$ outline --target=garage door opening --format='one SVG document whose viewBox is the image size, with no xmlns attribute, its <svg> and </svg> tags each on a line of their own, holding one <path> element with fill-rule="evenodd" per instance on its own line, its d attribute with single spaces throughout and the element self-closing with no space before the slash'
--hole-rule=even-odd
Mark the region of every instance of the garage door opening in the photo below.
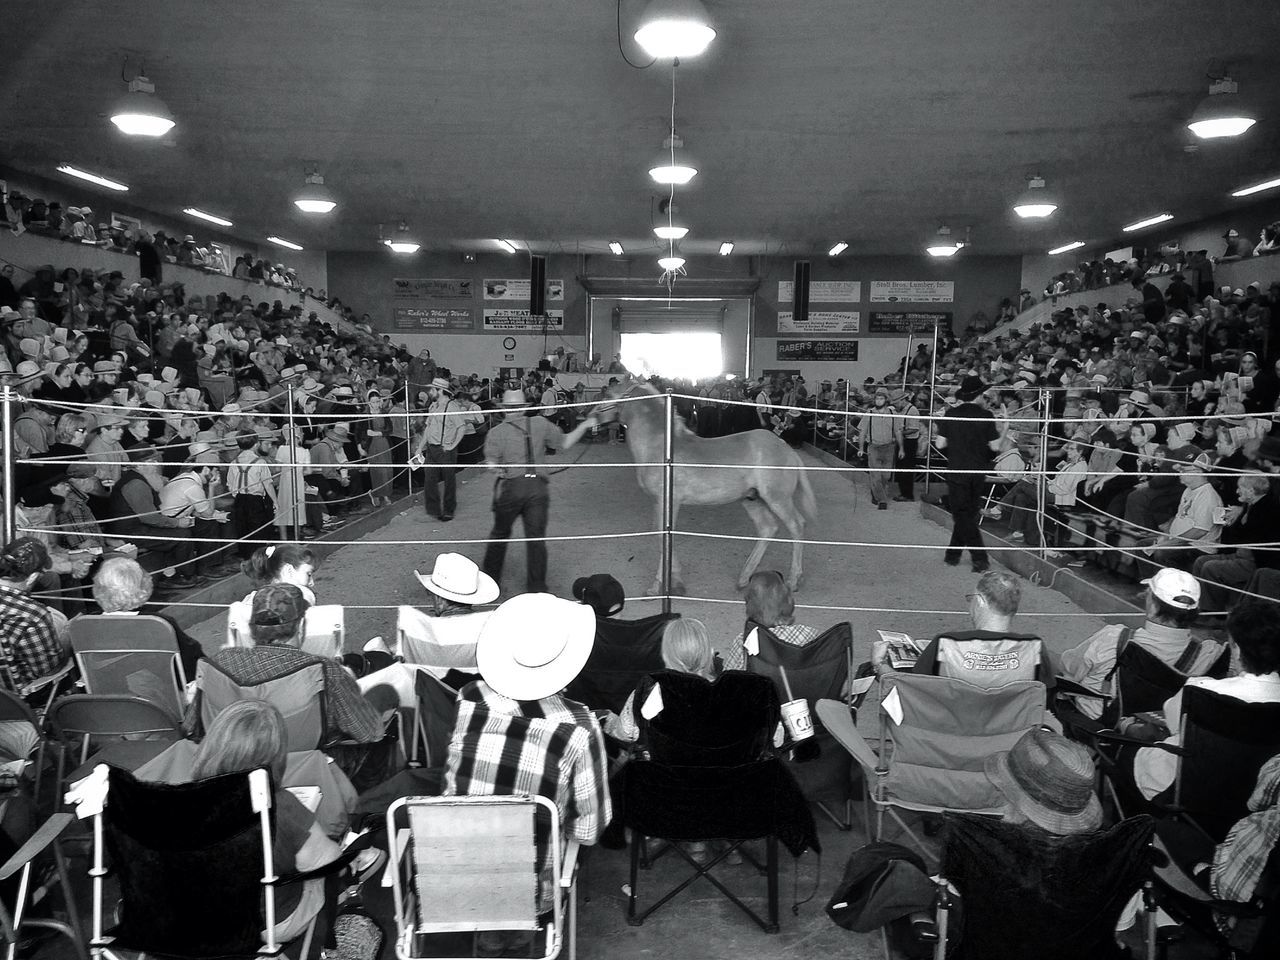
<svg viewBox="0 0 1280 960">
<path fill-rule="evenodd" d="M 621 333 L 621 359 L 625 367 L 632 373 L 639 376 L 656 376 L 693 380 L 717 376 L 723 372 L 722 335 L 718 332 Z"/>
</svg>

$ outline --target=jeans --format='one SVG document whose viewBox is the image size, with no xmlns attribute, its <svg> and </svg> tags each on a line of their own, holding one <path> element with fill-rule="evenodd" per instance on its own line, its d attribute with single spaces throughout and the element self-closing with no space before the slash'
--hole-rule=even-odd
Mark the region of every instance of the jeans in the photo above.
<svg viewBox="0 0 1280 960">
<path fill-rule="evenodd" d="M 423 477 L 424 485 L 424 503 L 426 511 L 429 515 L 451 517 L 456 511 L 457 488 L 456 475 L 457 449 L 445 450 L 440 445 L 428 444 L 423 452 L 426 460 Z M 440 495 L 440 484 L 443 480 L 443 501 Z"/>
<path fill-rule="evenodd" d="M 965 548 L 969 549 L 971 560 L 975 568 L 984 569 L 989 563 L 979 528 L 979 513 L 984 495 L 985 481 L 981 474 L 964 474 L 948 478 L 948 503 L 953 522 L 953 528 L 949 546 L 944 556 L 947 563 L 955 564 L 959 562 Z"/>
<path fill-rule="evenodd" d="M 272 502 L 268 497 L 245 494 L 236 494 L 231 514 L 234 538 L 238 541 L 237 550 L 242 560 L 247 559 L 261 543 L 269 543 L 275 540 L 274 511 Z"/>
<path fill-rule="evenodd" d="M 877 503 L 889 500 L 888 489 L 896 451 L 895 442 L 886 443 L 868 443 L 867 454 L 872 500 Z"/>
<path fill-rule="evenodd" d="M 919 439 L 915 437 L 904 437 L 903 442 L 904 451 L 902 456 L 898 459 L 896 477 L 900 496 L 907 499 L 914 499 L 915 470 L 917 461 Z"/>
<path fill-rule="evenodd" d="M 1234 553 L 1222 555 L 1200 555 L 1193 561 L 1192 574 L 1202 581 L 1202 601 L 1199 609 L 1208 612 L 1219 612 L 1229 609 L 1243 595 L 1224 589 L 1220 585 L 1245 589 L 1252 579 L 1257 568 L 1252 556 L 1246 551 L 1238 550 Z"/>
<path fill-rule="evenodd" d="M 499 480 L 493 504 L 494 524 L 489 536 L 492 542 L 487 545 L 483 563 L 483 571 L 500 584 L 507 546 L 506 539 L 510 536 L 517 516 L 522 519 L 524 537 L 529 538 L 540 538 L 545 535 L 549 512 L 549 485 L 545 479 L 520 477 Z M 526 542 L 527 592 L 546 592 L 547 549 L 544 541 L 531 539 Z"/>
</svg>

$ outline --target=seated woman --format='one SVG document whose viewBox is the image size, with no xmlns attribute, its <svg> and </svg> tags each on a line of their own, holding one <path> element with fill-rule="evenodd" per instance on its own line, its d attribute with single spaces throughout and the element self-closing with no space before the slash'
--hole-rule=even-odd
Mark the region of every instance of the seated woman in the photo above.
<svg viewBox="0 0 1280 960">
<path fill-rule="evenodd" d="M 1275 614 L 1275 605 L 1269 601 L 1245 599 L 1233 609 L 1227 620 L 1227 629 L 1231 642 L 1236 646 L 1240 671 L 1238 675 L 1225 678 L 1193 677 L 1187 681 L 1186 687 L 1200 687 L 1250 703 L 1280 703 L 1280 623 Z M 1177 756 L 1155 747 L 1140 748 L 1133 757 L 1133 782 L 1145 798 L 1154 800 L 1172 789 L 1177 774 Z M 1165 725 L 1173 734 L 1163 742 L 1179 745 L 1182 720 L 1182 690 L 1164 704 Z"/>
<path fill-rule="evenodd" d="M 712 681 L 715 677 L 714 654 L 705 626 L 700 620 L 689 618 L 679 618 L 666 623 L 660 648 L 665 669 L 693 674 Z M 609 713 L 604 722 L 604 732 L 617 740 L 633 744 L 639 737 L 639 726 L 636 716 L 635 691 L 628 698 L 620 714 Z"/>
<path fill-rule="evenodd" d="M 153 591 L 153 577 L 136 560 L 125 557 L 108 557 L 100 565 L 93 578 L 92 587 L 93 597 L 105 616 L 135 616 L 150 599 Z M 173 627 L 185 676 L 190 680 L 194 679 L 198 661 L 203 657 L 203 651 L 199 643 L 186 634 L 173 618 L 164 612 L 156 611 L 151 614 L 167 622 Z"/>
<path fill-rule="evenodd" d="M 757 571 L 749 580 L 745 595 L 746 620 L 767 628 L 781 641 L 800 647 L 807 645 L 819 636 L 817 629 L 796 623 L 794 617 L 794 598 L 782 574 L 775 570 Z M 724 654 L 724 669 L 745 669 L 745 660 L 743 645 L 744 634 L 740 632 Z"/>
<path fill-rule="evenodd" d="M 247 772 L 262 768 L 270 770 L 276 787 L 273 799 L 275 810 L 273 841 L 274 869 L 279 876 L 312 871 L 332 862 L 342 854 L 341 847 L 323 833 L 314 816 L 291 791 L 280 786 L 284 778 L 287 739 L 284 719 L 275 707 L 263 701 L 245 700 L 226 707 L 208 729 L 194 762 L 192 780 L 197 781 L 225 774 Z M 276 937 L 285 943 L 302 934 L 324 906 L 324 880 L 319 878 L 276 887 Z M 375 850 L 362 851 L 359 869 L 366 869 L 380 857 Z"/>
<path fill-rule="evenodd" d="M 262 587 L 274 583 L 292 584 L 300 588 L 310 605 L 316 602 L 313 590 L 316 562 L 314 553 L 305 545 L 286 543 L 259 547 L 241 565 L 241 570 L 255 586 L 242 600 L 229 604 L 226 646 L 245 646 L 250 644 L 248 624 L 255 592 Z"/>
</svg>

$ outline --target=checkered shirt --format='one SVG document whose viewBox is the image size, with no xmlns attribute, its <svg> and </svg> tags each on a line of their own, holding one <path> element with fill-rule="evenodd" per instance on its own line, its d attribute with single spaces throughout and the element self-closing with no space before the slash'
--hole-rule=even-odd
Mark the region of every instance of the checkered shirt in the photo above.
<svg viewBox="0 0 1280 960">
<path fill-rule="evenodd" d="M 68 659 L 69 651 L 59 639 L 52 614 L 44 605 L 22 593 L 0 584 L 0 655 L 11 681 L 17 689 L 56 672 Z"/>
</svg>

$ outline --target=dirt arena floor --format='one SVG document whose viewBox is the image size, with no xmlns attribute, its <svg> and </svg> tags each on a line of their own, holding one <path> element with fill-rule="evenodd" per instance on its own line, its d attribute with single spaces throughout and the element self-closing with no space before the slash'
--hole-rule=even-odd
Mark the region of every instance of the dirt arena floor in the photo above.
<svg viewBox="0 0 1280 960">
<path fill-rule="evenodd" d="M 783 958 L 837 956 L 861 960 L 881 956 L 879 935 L 850 933 L 833 926 L 822 911 L 850 852 L 867 841 L 860 809 L 852 831 L 841 832 L 819 815 L 822 858 L 809 853 L 797 861 L 783 854 L 781 875 L 782 931 L 773 937 L 764 934 L 704 882 L 693 886 L 639 929 L 626 925 L 625 914 L 626 853 L 592 849 L 582 884 L 586 896 L 579 917 L 579 957 L 642 960 L 672 956 L 699 958 Z M 939 549 L 815 546 L 807 548 L 801 604 L 878 608 L 856 612 L 798 608 L 797 620 L 822 628 L 845 618 L 853 624 L 856 658 L 865 659 L 876 628 L 897 629 L 919 637 L 967 624 L 965 596 L 977 580 L 965 561 L 959 568 L 945 566 Z M 486 538 L 490 528 L 492 479 L 474 468 L 461 474 L 457 516 L 451 523 L 426 522 L 420 496 L 383 528 L 329 556 L 317 572 L 315 588 L 321 602 L 346 604 L 348 647 L 357 648 L 373 635 L 393 635 L 396 604 L 425 604 L 426 593 L 413 576 L 414 568 L 427 572 L 437 552 L 454 549 L 480 561 L 484 544 L 448 545 L 438 541 Z M 604 571 L 619 578 L 630 598 L 622 616 L 637 617 L 658 609 L 656 601 L 639 599 L 654 577 L 660 538 L 622 536 L 655 529 L 654 507 L 638 486 L 623 445 L 589 445 L 580 463 L 553 477 L 550 535 L 604 534 L 610 538 L 551 543 L 549 588 L 567 597 L 574 577 Z M 808 528 L 815 539 L 943 546 L 948 531 L 922 517 L 916 505 L 893 503 L 887 511 L 873 510 L 863 476 L 824 470 L 810 474 L 821 514 Z M 745 542 L 682 537 L 677 540 L 689 595 L 734 602 L 716 603 L 680 598 L 674 609 L 704 621 L 722 652 L 740 630 L 743 612 L 735 582 L 750 545 Z M 1058 652 L 1102 626 L 1103 618 L 1086 614 L 1059 594 L 1024 581 L 1020 629 L 1039 634 Z M 744 535 L 753 531 L 741 506 L 688 509 L 679 522 L 687 530 Z M 746 866 L 727 867 L 726 880 L 753 907 L 764 908 L 764 881 Z M 502 587 L 505 598 L 524 586 L 524 546 L 510 547 Z M 642 895 L 681 878 L 680 867 L 667 857 L 642 879 Z M 216 615 L 191 630 L 209 648 L 221 644 L 225 618 Z M 790 545 L 772 544 L 763 565 L 786 571 Z M 867 735 L 876 730 L 876 704 L 867 702 L 858 719 Z M 791 903 L 813 897 L 793 915 Z"/>
</svg>

